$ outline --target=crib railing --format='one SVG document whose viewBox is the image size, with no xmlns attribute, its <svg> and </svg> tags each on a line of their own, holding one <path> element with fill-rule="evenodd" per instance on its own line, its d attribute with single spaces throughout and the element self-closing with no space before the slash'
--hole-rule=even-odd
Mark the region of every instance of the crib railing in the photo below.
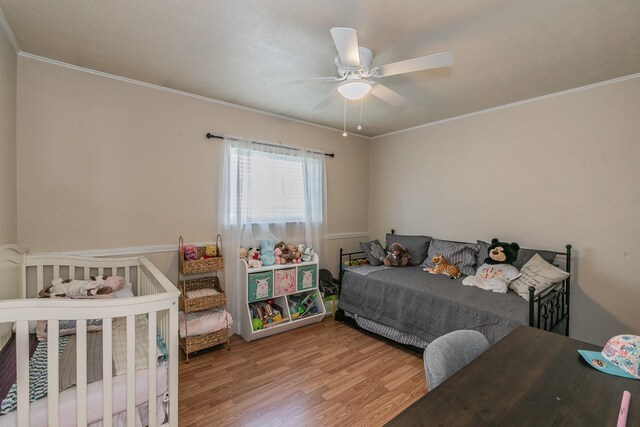
<svg viewBox="0 0 640 427">
<path fill-rule="evenodd" d="M 178 407 L 177 403 L 178 383 L 177 299 L 179 292 L 154 265 L 145 258 L 130 258 L 102 259 L 82 257 L 42 255 L 26 256 L 26 268 L 19 268 L 12 264 L 2 264 L 0 276 L 11 270 L 23 279 L 18 294 L 14 289 L 10 295 L 26 294 L 25 289 L 36 293 L 46 285 L 49 276 L 76 279 L 83 279 L 93 275 L 122 275 L 129 281 L 134 280 L 136 298 L 92 299 L 75 300 L 59 299 L 5 299 L 0 301 L 0 324 L 16 323 L 17 388 L 17 421 L 19 426 L 29 426 L 29 341 L 28 320 L 48 320 L 47 342 L 48 346 L 48 426 L 59 426 L 59 368 L 58 364 L 59 340 L 59 320 L 76 320 L 77 388 L 76 412 L 77 426 L 87 425 L 87 319 L 102 319 L 103 347 L 103 426 L 111 426 L 112 420 L 112 319 L 126 316 L 127 392 L 127 425 L 135 425 L 136 395 L 135 345 L 136 315 L 148 315 L 148 348 L 149 352 L 148 387 L 149 425 L 156 426 L 156 367 L 157 361 L 156 332 L 166 341 L 168 352 L 168 420 L 164 425 L 177 426 Z M 3 282 L 2 288 L 10 287 L 12 282 Z M 29 282 L 35 283 L 35 289 Z"/>
</svg>

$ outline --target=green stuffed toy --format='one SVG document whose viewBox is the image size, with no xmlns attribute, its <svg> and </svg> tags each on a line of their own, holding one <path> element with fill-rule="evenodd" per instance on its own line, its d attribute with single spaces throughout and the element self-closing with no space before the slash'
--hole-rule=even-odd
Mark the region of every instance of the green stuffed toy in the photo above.
<svg viewBox="0 0 640 427">
<path fill-rule="evenodd" d="M 511 265 L 518 258 L 519 244 L 514 242 L 510 243 L 500 241 L 496 238 L 493 238 L 488 249 L 488 257 L 484 261 L 485 264 L 495 265 L 496 264 L 507 264 Z"/>
</svg>

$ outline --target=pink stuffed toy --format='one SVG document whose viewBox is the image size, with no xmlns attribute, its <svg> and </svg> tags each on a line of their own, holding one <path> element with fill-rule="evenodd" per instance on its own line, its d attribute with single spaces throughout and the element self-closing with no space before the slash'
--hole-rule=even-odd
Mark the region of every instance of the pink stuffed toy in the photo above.
<svg viewBox="0 0 640 427">
<path fill-rule="evenodd" d="M 197 250 L 195 246 L 193 245 L 184 245 L 183 248 L 184 260 L 188 261 L 189 260 L 196 260 L 197 258 Z"/>
</svg>

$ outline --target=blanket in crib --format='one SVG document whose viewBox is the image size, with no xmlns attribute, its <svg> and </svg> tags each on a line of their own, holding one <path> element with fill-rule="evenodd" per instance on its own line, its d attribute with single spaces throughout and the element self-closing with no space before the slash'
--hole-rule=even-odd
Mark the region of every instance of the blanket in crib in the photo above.
<svg viewBox="0 0 640 427">
<path fill-rule="evenodd" d="M 48 389 L 47 366 L 47 354 L 48 350 L 47 341 L 40 341 L 29 361 L 29 398 L 31 402 L 46 396 Z M 59 337 L 59 390 L 62 391 L 76 384 L 76 335 Z M 126 373 L 126 318 L 116 318 L 113 322 L 112 344 L 113 366 L 112 370 L 114 376 Z M 102 332 L 87 333 L 87 383 L 101 380 L 103 367 Z M 136 339 L 136 370 L 148 368 L 148 323 L 146 315 L 137 315 L 135 331 Z M 14 382 L 0 405 L 0 416 L 16 409 L 17 405 L 17 385 L 15 381 L 15 368 L 12 373 Z M 167 351 L 164 341 L 160 336 L 156 334 L 157 358 L 159 362 L 166 359 Z M 15 348 L 7 357 L 15 359 Z"/>
</svg>

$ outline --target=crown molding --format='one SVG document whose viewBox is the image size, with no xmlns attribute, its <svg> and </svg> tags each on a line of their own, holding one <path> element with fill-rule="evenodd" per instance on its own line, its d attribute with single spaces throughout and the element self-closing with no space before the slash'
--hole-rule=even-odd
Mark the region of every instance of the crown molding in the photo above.
<svg viewBox="0 0 640 427">
<path fill-rule="evenodd" d="M 420 129 L 474 116 L 519 106 L 573 93 L 588 90 L 599 87 L 618 83 L 623 81 L 635 79 L 640 77 L 640 73 L 630 75 L 621 77 L 587 85 L 571 89 L 524 100 L 465 114 L 432 122 L 379 135 L 369 138 L 372 140 Z"/>
<path fill-rule="evenodd" d="M 18 55 L 22 57 L 47 63 L 82 72 L 141 86 L 191 98 L 206 102 L 276 118 L 335 132 L 342 134 L 343 130 L 327 126 L 266 111 L 254 108 L 219 100 L 212 98 L 158 85 L 124 77 L 67 63 L 21 51 L 18 51 Z M 350 136 L 366 139 L 371 139 L 371 137 L 351 132 L 348 132 Z"/>
<path fill-rule="evenodd" d="M 7 21 L 1 8 L 0 9 L 0 25 L 6 34 L 8 38 L 16 53 L 20 55 L 21 51 L 13 32 L 10 27 Z"/>
</svg>

